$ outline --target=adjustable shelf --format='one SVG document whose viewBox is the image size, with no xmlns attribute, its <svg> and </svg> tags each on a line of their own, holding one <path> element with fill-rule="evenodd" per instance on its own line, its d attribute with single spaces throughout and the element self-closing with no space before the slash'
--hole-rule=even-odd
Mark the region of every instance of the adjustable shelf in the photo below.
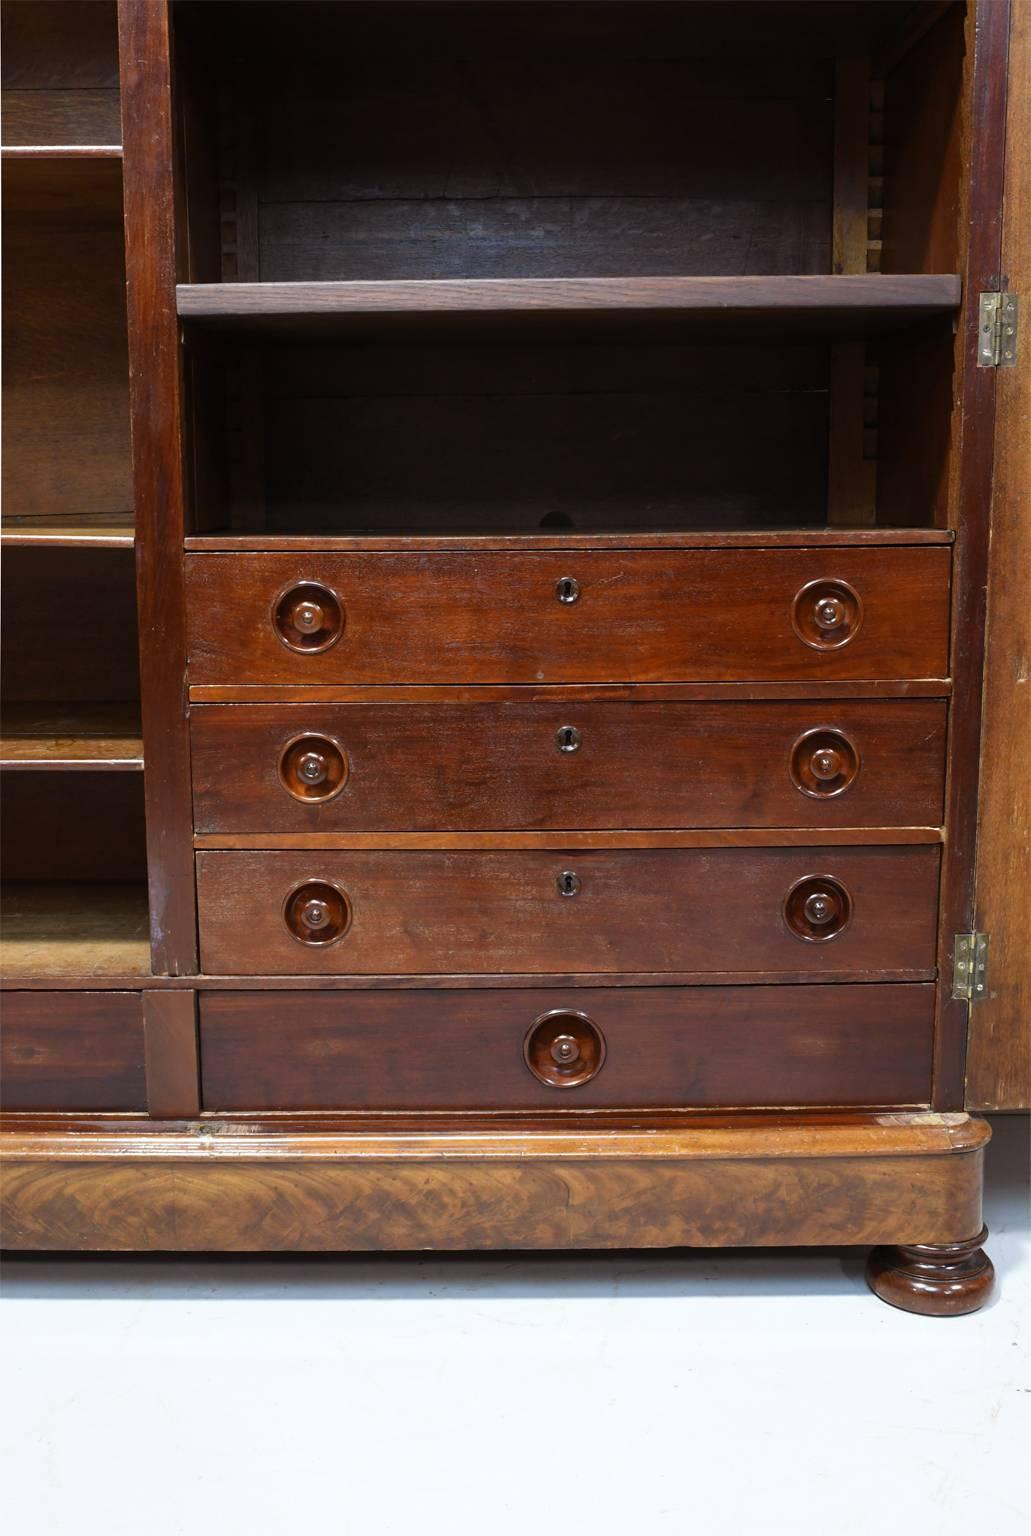
<svg viewBox="0 0 1031 1536">
<path fill-rule="evenodd" d="M 3 145 L 0 149 L 0 160 L 12 163 L 29 163 L 77 161 L 122 161 L 122 144 L 108 144 L 59 144 Z"/>
<path fill-rule="evenodd" d="M 69 514 L 65 516 L 54 514 L 33 517 L 13 515 L 0 522 L 0 546 L 12 548 L 64 548 L 133 549 L 135 542 L 134 521 L 132 511 L 123 513 Z"/>
<path fill-rule="evenodd" d="M 143 771 L 143 752 L 138 706 L 131 703 L 98 703 L 74 704 L 63 707 L 43 702 L 11 704 L 5 708 L 0 733 L 0 769 L 31 771 Z"/>
<path fill-rule="evenodd" d="M 699 276 L 600 278 L 534 278 L 297 282 L 182 283 L 177 290 L 178 312 L 185 320 L 252 327 L 289 320 L 327 321 L 386 315 L 512 314 L 606 312 L 655 313 L 688 321 L 746 325 L 771 321 L 783 329 L 809 330 L 815 324 L 860 335 L 889 331 L 917 320 L 954 311 L 961 301 L 961 278 L 950 274 L 870 275 Z"/>
<path fill-rule="evenodd" d="M 20 978 L 39 977 L 144 976 L 150 973 L 147 891 L 144 884 L 126 883 L 50 881 L 5 884 L 2 894 L 2 936 L 0 940 L 0 972 L 8 985 Z"/>
</svg>

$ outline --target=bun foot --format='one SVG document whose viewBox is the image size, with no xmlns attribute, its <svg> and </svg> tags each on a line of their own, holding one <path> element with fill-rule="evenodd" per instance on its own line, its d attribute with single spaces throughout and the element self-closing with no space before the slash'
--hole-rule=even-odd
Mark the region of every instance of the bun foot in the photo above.
<svg viewBox="0 0 1031 1536">
<path fill-rule="evenodd" d="M 867 1263 L 867 1282 L 876 1295 L 889 1304 L 909 1312 L 938 1317 L 962 1315 L 978 1310 L 991 1296 L 995 1278 L 993 1265 L 980 1246 L 988 1234 L 983 1227 L 977 1236 L 964 1242 L 944 1245 L 885 1246 L 874 1249 Z"/>
</svg>

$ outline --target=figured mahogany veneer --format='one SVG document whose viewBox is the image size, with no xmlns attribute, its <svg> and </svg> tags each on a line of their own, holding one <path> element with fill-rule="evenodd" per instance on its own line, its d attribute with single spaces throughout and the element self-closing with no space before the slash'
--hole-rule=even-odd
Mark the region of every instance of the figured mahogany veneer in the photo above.
<svg viewBox="0 0 1031 1536">
<path fill-rule="evenodd" d="M 654 1126 L 415 1123 L 378 1119 L 309 1128 L 288 1122 L 113 1126 L 84 1135 L 81 1126 L 30 1122 L 0 1135 L 0 1211 L 6 1243 L 17 1250 L 300 1251 L 765 1246 L 872 1243 L 954 1245 L 980 1235 L 983 1158 L 989 1127 L 963 1114 L 898 1113 L 857 1115 L 680 1116 Z"/>
<path fill-rule="evenodd" d="M 950 550 L 934 546 L 922 548 L 807 550 L 623 550 L 609 554 L 571 548 L 555 554 L 190 554 L 186 558 L 189 668 L 191 683 L 507 683 L 640 681 L 945 677 L 948 669 Z M 309 592 L 315 583 L 327 590 L 341 611 L 337 640 L 308 654 L 285 645 L 277 614 L 285 591 Z M 815 624 L 828 582 L 847 584 L 863 607 L 863 624 L 825 648 L 806 643 L 806 625 Z"/>
<path fill-rule="evenodd" d="M 195 825 L 198 833 L 277 833 L 382 830 L 526 830 L 552 828 L 932 826 L 941 821 L 946 705 L 938 700 L 741 703 L 580 702 L 574 692 L 566 702 L 463 702 L 197 706 L 190 712 Z"/>
<path fill-rule="evenodd" d="M 212 973 L 514 972 L 729 970 L 847 972 L 861 968 L 929 974 L 933 966 L 939 851 L 935 846 L 882 847 L 554 852 L 200 852 L 197 861 L 202 967 Z M 790 928 L 786 905 L 797 882 L 813 875 L 830 876 L 847 892 L 853 913 L 847 928 L 830 942 L 810 944 Z M 350 916 L 333 942 L 301 942 L 284 906 L 302 886 L 316 882 L 336 889 Z"/>
<path fill-rule="evenodd" d="M 817 986 L 563 989 L 544 988 L 511 992 L 405 993 L 222 992 L 205 994 L 199 1003 L 204 1108 L 210 1111 L 407 1109 L 500 1110 L 805 1105 L 926 1104 L 930 1089 L 934 988 L 927 984 Z"/>
</svg>

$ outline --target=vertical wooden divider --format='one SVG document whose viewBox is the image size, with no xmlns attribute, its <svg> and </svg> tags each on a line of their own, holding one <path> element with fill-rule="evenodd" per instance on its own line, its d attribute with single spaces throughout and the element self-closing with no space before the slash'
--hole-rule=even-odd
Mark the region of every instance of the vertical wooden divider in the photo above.
<svg viewBox="0 0 1031 1536">
<path fill-rule="evenodd" d="M 196 968 L 196 923 L 191 842 L 192 820 L 187 709 L 183 546 L 184 524 L 179 335 L 175 296 L 176 258 L 169 10 L 166 0 L 118 0 L 123 147 L 131 424 L 133 445 L 140 656 L 152 964 L 157 974 L 191 974 Z"/>
<path fill-rule="evenodd" d="M 196 995 L 193 991 L 149 989 L 143 994 L 143 1016 L 146 1088 L 148 1112 L 152 1118 L 163 1119 L 191 1118 L 198 1114 L 200 1106 L 199 1059 L 196 1007 Z"/>
</svg>

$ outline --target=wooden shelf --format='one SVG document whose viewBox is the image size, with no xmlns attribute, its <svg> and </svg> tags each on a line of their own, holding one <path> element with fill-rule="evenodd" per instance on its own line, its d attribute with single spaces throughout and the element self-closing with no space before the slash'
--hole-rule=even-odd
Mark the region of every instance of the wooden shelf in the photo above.
<svg viewBox="0 0 1031 1536">
<path fill-rule="evenodd" d="M 604 550 L 631 548 L 653 549 L 784 548 L 952 545 L 955 534 L 946 529 L 841 528 L 794 530 L 696 530 L 677 532 L 584 533 L 573 530 L 560 534 L 531 533 L 462 535 L 396 533 L 352 534 L 251 533 L 212 532 L 189 536 L 184 541 L 187 550 L 206 552 L 325 552 L 464 551 L 483 553 L 491 551 Z"/>
<path fill-rule="evenodd" d="M 0 940 L 0 972 L 8 985 L 18 977 L 63 976 L 146 976 L 150 971 L 147 894 L 143 885 L 55 883 L 5 884 L 2 894 L 3 925 Z"/>
<path fill-rule="evenodd" d="M 179 315 L 199 321 L 257 325 L 289 319 L 327 320 L 403 314 L 573 314 L 581 312 L 653 312 L 724 325 L 731 319 L 773 322 L 793 328 L 820 321 L 866 331 L 890 328 L 927 316 L 955 311 L 961 300 L 961 281 L 955 275 L 902 275 L 864 274 L 751 277 L 668 277 L 429 280 L 182 284 L 176 289 Z"/>
<path fill-rule="evenodd" d="M 141 771 L 144 765 L 138 706 L 130 703 L 93 703 L 58 706 L 51 703 L 18 703 L 5 706 L 0 731 L 0 768 L 15 770 Z"/>
<path fill-rule="evenodd" d="M 69 514 L 66 518 L 9 516 L 0 523 L 0 545 L 8 547 L 113 548 L 133 549 L 135 542 L 133 514 L 128 512 L 111 514 Z"/>
<path fill-rule="evenodd" d="M 121 144 L 84 144 L 34 145 L 3 145 L 0 149 L 0 157 L 3 161 L 90 160 L 122 160 L 122 148 Z"/>
</svg>

